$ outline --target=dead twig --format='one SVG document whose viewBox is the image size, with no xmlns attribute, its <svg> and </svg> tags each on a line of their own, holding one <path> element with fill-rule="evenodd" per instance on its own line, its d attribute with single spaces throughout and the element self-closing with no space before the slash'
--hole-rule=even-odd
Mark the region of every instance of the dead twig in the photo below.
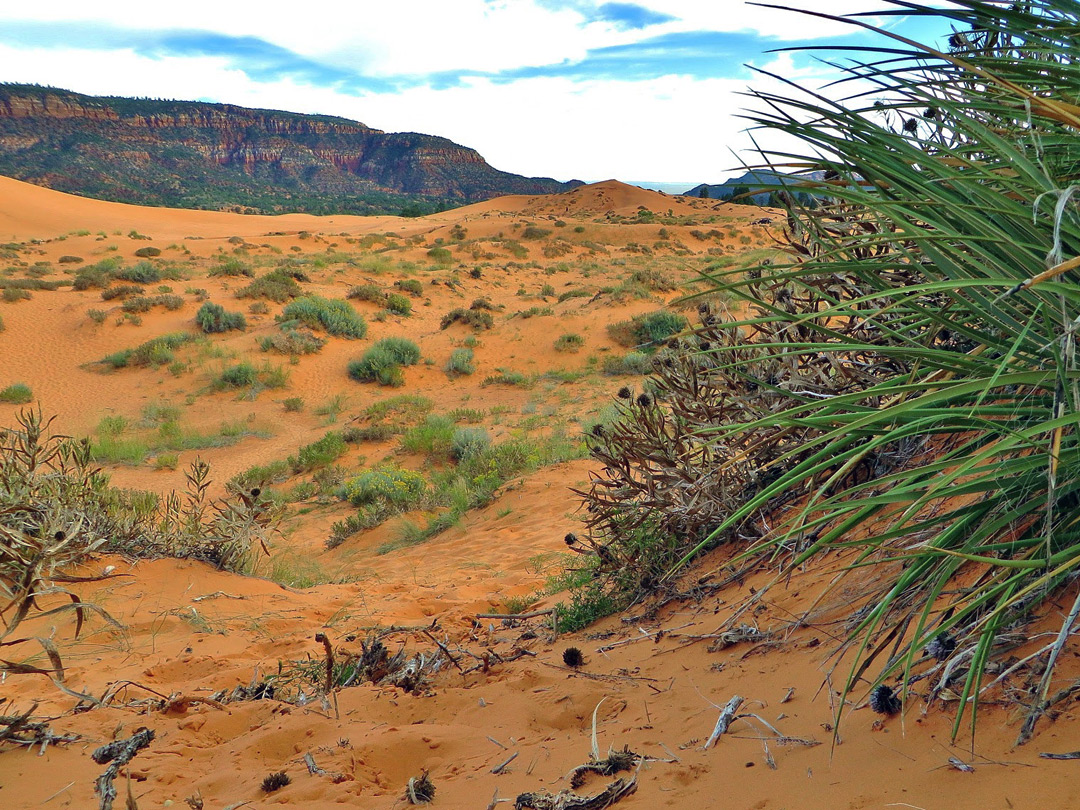
<svg viewBox="0 0 1080 810">
<path fill-rule="evenodd" d="M 91 758 L 98 764 L 112 763 L 95 782 L 95 792 L 99 794 L 99 810 L 111 810 L 117 794 L 113 781 L 119 772 L 120 768 L 129 763 L 138 752 L 149 746 L 155 736 L 155 731 L 142 727 L 127 739 L 115 741 L 100 747 L 93 751 Z"/>
<path fill-rule="evenodd" d="M 732 697 L 722 710 L 713 730 L 703 747 L 702 750 L 708 750 L 716 741 L 721 736 L 727 731 L 732 721 L 735 719 L 736 713 L 745 700 L 740 696 L 737 695 Z"/>
<path fill-rule="evenodd" d="M 519 756 L 519 752 L 514 752 L 511 756 L 491 770 L 491 774 L 501 774 L 510 763 Z"/>
</svg>

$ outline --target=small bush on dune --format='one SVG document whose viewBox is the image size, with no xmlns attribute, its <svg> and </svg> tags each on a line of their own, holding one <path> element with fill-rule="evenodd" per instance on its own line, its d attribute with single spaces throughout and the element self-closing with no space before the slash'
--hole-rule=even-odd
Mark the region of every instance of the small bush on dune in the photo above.
<svg viewBox="0 0 1080 810">
<path fill-rule="evenodd" d="M 332 335 L 353 339 L 363 338 L 367 331 L 367 323 L 345 300 L 335 299 L 328 299 L 318 296 L 307 296 L 293 300 L 287 305 L 278 319 L 282 322 L 297 321 L 313 328 L 320 328 Z"/>
<path fill-rule="evenodd" d="M 360 359 L 352 361 L 348 367 L 348 374 L 352 379 L 362 382 L 378 382 L 384 385 L 397 387 L 404 382 L 401 366 L 415 365 L 420 359 L 420 348 L 413 342 L 405 338 L 391 337 L 376 342 Z"/>
<path fill-rule="evenodd" d="M 581 335 L 571 333 L 562 335 L 554 341 L 554 350 L 561 352 L 576 352 L 585 344 L 585 340 Z"/>
<path fill-rule="evenodd" d="M 205 333 L 220 333 L 232 330 L 243 331 L 246 327 L 246 320 L 243 314 L 239 312 L 227 312 L 223 306 L 208 301 L 201 306 L 195 317 L 196 322 Z"/>
<path fill-rule="evenodd" d="M 643 352 L 630 352 L 621 357 L 609 357 L 605 359 L 602 368 L 603 373 L 613 376 L 629 376 L 649 374 L 653 369 L 653 356 Z"/>
<path fill-rule="evenodd" d="M 688 322 L 684 316 L 667 310 L 659 310 L 652 313 L 636 316 L 631 320 L 610 324 L 607 329 L 610 337 L 619 344 L 630 348 L 638 346 L 648 347 L 656 345 L 687 328 Z"/>
<path fill-rule="evenodd" d="M 451 376 L 460 376 L 469 375 L 475 372 L 474 355 L 473 350 L 466 348 L 461 348 L 453 350 L 445 366 L 446 373 Z"/>
<path fill-rule="evenodd" d="M 297 474 L 317 469 L 331 464 L 347 452 L 347 445 L 340 432 L 332 431 L 325 434 L 321 439 L 300 448 L 296 456 L 290 457 L 288 462 L 293 473 Z"/>
<path fill-rule="evenodd" d="M 318 353 L 328 341 L 306 330 L 286 329 L 277 333 L 259 338 L 259 345 L 262 351 L 275 351 L 283 354 L 300 355 Z"/>
<path fill-rule="evenodd" d="M 381 305 L 384 305 L 389 295 L 376 285 L 372 284 L 356 285 L 348 290 L 346 295 L 347 299 L 367 301 Z"/>
<path fill-rule="evenodd" d="M 127 284 L 123 285 L 112 286 L 102 290 L 101 295 L 101 299 L 105 301 L 113 300 L 119 298 L 123 299 L 133 295 L 140 295 L 144 292 L 144 288 L 140 286 Z"/>
<path fill-rule="evenodd" d="M 364 506 L 382 502 L 403 510 L 410 507 L 419 505 L 427 489 L 427 482 L 420 473 L 394 467 L 382 467 L 364 473 L 345 482 L 343 489 L 346 497 L 354 506 Z"/>
<path fill-rule="evenodd" d="M 459 308 L 453 310 L 441 319 L 440 328 L 445 329 L 455 323 L 463 323 L 477 330 L 491 330 L 494 325 L 494 320 L 490 312 L 479 309 L 463 309 Z"/>
<path fill-rule="evenodd" d="M 405 296 L 398 294 L 391 294 L 387 297 L 386 304 L 386 309 L 392 313 L 403 316 L 407 316 L 411 314 L 412 308 L 411 302 Z"/>
<path fill-rule="evenodd" d="M 413 279 L 398 280 L 395 285 L 401 290 L 415 296 L 422 296 L 423 292 L 423 285 L 419 280 Z"/>
<path fill-rule="evenodd" d="M 158 283 L 162 278 L 161 271 L 154 265 L 145 261 L 126 268 L 121 268 L 114 271 L 113 278 L 124 281 L 141 284 Z"/>
<path fill-rule="evenodd" d="M 219 276 L 240 277 L 253 277 L 254 273 L 251 267 L 236 257 L 225 257 L 220 260 L 219 263 L 209 269 L 207 275 L 211 277 Z"/>
<path fill-rule="evenodd" d="M 279 269 L 260 277 L 236 293 L 238 298 L 257 298 L 270 300 L 280 304 L 303 295 L 303 291 L 295 279 L 288 274 Z"/>
<path fill-rule="evenodd" d="M 31 402 L 33 398 L 32 389 L 24 383 L 17 383 L 0 390 L 0 402 L 11 404 L 25 404 Z"/>
<path fill-rule="evenodd" d="M 482 428 L 465 427 L 456 429 L 451 439 L 450 456 L 454 461 L 459 462 L 466 460 L 487 451 L 491 444 L 491 440 L 487 431 Z"/>
</svg>

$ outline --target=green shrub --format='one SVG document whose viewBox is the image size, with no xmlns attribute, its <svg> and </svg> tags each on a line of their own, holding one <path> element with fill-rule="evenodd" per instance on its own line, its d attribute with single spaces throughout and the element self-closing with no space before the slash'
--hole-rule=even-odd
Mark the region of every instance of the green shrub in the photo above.
<svg viewBox="0 0 1080 810">
<path fill-rule="evenodd" d="M 410 300 L 405 296 L 398 294 L 390 294 L 387 298 L 385 308 L 396 315 L 406 316 L 411 315 L 412 307 Z"/>
<path fill-rule="evenodd" d="M 129 366 L 136 366 L 143 367 L 171 363 L 175 358 L 173 351 L 177 348 L 195 339 L 195 336 L 188 333 L 168 333 L 146 342 L 133 349 L 126 349 L 106 356 L 101 362 L 114 368 L 121 368 Z"/>
<path fill-rule="evenodd" d="M 372 284 L 356 285 L 348 290 L 346 298 L 354 300 L 361 300 L 384 305 L 389 295 L 376 285 Z"/>
<path fill-rule="evenodd" d="M 4 287 L 1 296 L 4 302 L 12 303 L 23 300 L 30 300 L 33 296 L 28 290 L 15 287 Z"/>
<path fill-rule="evenodd" d="M 80 264 L 84 261 L 83 257 L 72 255 L 63 255 L 58 258 L 58 264 Z"/>
<path fill-rule="evenodd" d="M 649 374 L 653 369 L 653 360 L 652 356 L 643 352 L 630 352 L 621 357 L 609 357 L 605 359 L 602 369 L 603 373 L 613 376 L 628 376 Z"/>
<path fill-rule="evenodd" d="M 304 405 L 304 401 L 302 397 L 290 397 L 283 400 L 283 407 L 286 412 L 299 412 L 303 411 Z"/>
<path fill-rule="evenodd" d="M 491 445 L 491 440 L 487 431 L 482 428 L 467 427 L 456 429 L 453 434 L 450 447 L 450 456 L 454 461 L 459 462 L 466 460 L 487 451 Z"/>
<path fill-rule="evenodd" d="M 466 324 L 477 330 L 491 330 L 494 325 L 494 320 L 490 312 L 480 309 L 471 308 L 467 310 L 459 308 L 453 310 L 441 319 L 440 328 L 445 329 L 454 323 L 459 322 Z"/>
<path fill-rule="evenodd" d="M 230 387 L 237 388 L 255 385 L 258 381 L 258 372 L 254 365 L 246 361 L 222 370 L 217 380 L 218 387 Z"/>
<path fill-rule="evenodd" d="M 561 352 L 577 352 L 585 343 L 584 338 L 580 335 L 572 333 L 568 333 L 562 335 L 554 341 L 554 350 Z"/>
<path fill-rule="evenodd" d="M 297 474 L 309 471 L 329 465 L 346 453 L 348 448 L 346 443 L 338 431 L 330 431 L 317 441 L 300 448 L 296 456 L 289 458 L 289 464 L 293 473 Z"/>
<path fill-rule="evenodd" d="M 161 256 L 161 250 L 155 247 L 148 246 L 139 249 L 134 252 L 134 255 L 139 258 L 149 258 Z"/>
<path fill-rule="evenodd" d="M 532 240 L 544 238 L 552 233 L 551 230 L 529 225 L 525 228 L 521 235 L 523 239 L 528 239 Z"/>
<path fill-rule="evenodd" d="M 292 301 L 286 306 L 278 319 L 283 322 L 298 321 L 314 328 L 321 328 L 329 334 L 354 339 L 364 338 L 367 328 L 366 322 L 346 301 L 338 299 L 328 299 L 318 296 L 306 296 Z"/>
<path fill-rule="evenodd" d="M 258 278 L 250 284 L 240 290 L 235 294 L 240 298 L 258 298 L 270 300 L 282 304 L 292 298 L 296 298 L 302 295 L 303 291 L 295 279 L 285 272 L 279 269 Z"/>
<path fill-rule="evenodd" d="M 475 372 L 474 358 L 474 354 L 472 350 L 467 348 L 459 348 L 452 351 L 450 356 L 444 368 L 447 374 L 451 376 L 460 376 L 469 375 Z"/>
<path fill-rule="evenodd" d="M 420 473 L 395 467 L 381 467 L 364 473 L 345 482 L 343 489 L 346 497 L 354 506 L 363 506 L 381 502 L 402 510 L 419 504 L 427 490 L 427 483 Z"/>
<path fill-rule="evenodd" d="M 0 390 L 0 403 L 17 404 L 25 404 L 31 402 L 33 398 L 32 389 L 24 383 L 17 383 Z"/>
<path fill-rule="evenodd" d="M 259 338 L 259 345 L 262 351 L 274 351 L 284 354 L 299 355 L 316 353 L 321 350 L 327 341 L 311 332 L 304 330 L 285 329 L 281 332 Z"/>
<path fill-rule="evenodd" d="M 420 357 L 420 349 L 415 343 L 407 339 L 398 337 L 389 337 L 378 341 L 368 349 L 360 359 L 352 361 L 348 367 L 348 374 L 352 379 L 362 382 L 371 382 L 376 381 L 381 384 L 396 387 L 403 383 L 401 367 L 416 364 Z"/>
<path fill-rule="evenodd" d="M 452 441 L 455 429 L 454 424 L 447 416 L 431 414 L 425 418 L 424 422 L 409 429 L 402 435 L 400 443 L 401 449 L 407 452 L 423 454 L 431 457 L 436 460 L 449 460 L 452 447 Z"/>
<path fill-rule="evenodd" d="M 404 279 L 396 282 L 396 286 L 401 290 L 415 296 L 422 296 L 423 292 L 423 285 L 419 280 L 413 279 Z"/>
<path fill-rule="evenodd" d="M 654 346 L 686 328 L 688 324 L 687 319 L 680 314 L 665 310 L 659 310 L 655 312 L 636 316 L 631 320 L 610 324 L 607 329 L 610 337 L 621 345 L 629 347 L 642 346 L 646 347 Z"/>
<path fill-rule="evenodd" d="M 221 276 L 236 277 L 253 277 L 254 273 L 250 266 L 236 257 L 221 257 L 219 263 L 209 269 L 207 275 L 211 277 Z"/>
<path fill-rule="evenodd" d="M 114 279 L 135 283 L 142 284 L 158 283 L 162 278 L 162 275 L 159 269 L 154 265 L 148 262 L 142 261 L 130 267 L 117 269 L 113 274 Z"/>
<path fill-rule="evenodd" d="M 222 305 L 207 301 L 200 307 L 195 317 L 196 322 L 205 333 L 220 333 L 232 330 L 243 331 L 246 327 L 246 320 L 243 314 L 239 312 L 227 312 Z"/>
<path fill-rule="evenodd" d="M 440 247 L 435 247 L 427 250 L 427 255 L 431 260 L 441 264 L 449 264 L 452 260 L 452 254 L 448 249 Z"/>
<path fill-rule="evenodd" d="M 119 298 L 127 298 L 128 296 L 141 294 L 144 292 L 144 288 L 140 286 L 127 284 L 112 286 L 102 290 L 101 295 L 101 299 L 105 301 L 113 300 Z"/>
</svg>

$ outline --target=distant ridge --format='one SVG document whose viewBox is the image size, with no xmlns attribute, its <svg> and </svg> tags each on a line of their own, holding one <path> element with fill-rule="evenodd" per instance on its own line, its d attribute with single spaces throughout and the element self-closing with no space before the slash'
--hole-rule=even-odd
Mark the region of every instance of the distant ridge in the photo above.
<svg viewBox="0 0 1080 810">
<path fill-rule="evenodd" d="M 415 133 L 387 133 L 347 119 L 320 115 L 308 115 L 214 103 L 88 96 L 60 89 L 32 85 L 0 84 L 0 174 L 62 191 L 114 201 L 163 206 L 273 213 L 423 213 L 503 195 L 559 193 L 581 184 L 544 178 L 528 178 L 494 169 L 476 151 L 440 137 Z"/>
<path fill-rule="evenodd" d="M 707 196 L 712 199 L 727 200 L 739 195 L 741 203 L 764 205 L 769 204 L 771 194 L 786 189 L 796 195 L 805 194 L 811 197 L 820 196 L 806 190 L 796 191 L 791 186 L 807 180 L 821 180 L 824 176 L 824 172 L 817 172 L 806 175 L 791 175 L 765 170 L 751 170 L 738 177 L 730 179 L 720 184 L 700 184 L 685 192 L 683 196 L 702 197 L 702 189 L 707 189 Z"/>
</svg>

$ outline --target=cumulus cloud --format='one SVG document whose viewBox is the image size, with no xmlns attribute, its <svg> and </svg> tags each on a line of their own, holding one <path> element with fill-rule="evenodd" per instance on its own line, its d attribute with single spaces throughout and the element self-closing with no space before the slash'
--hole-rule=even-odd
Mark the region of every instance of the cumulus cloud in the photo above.
<svg viewBox="0 0 1080 810">
<path fill-rule="evenodd" d="M 395 0 L 394 4 L 313 0 L 299 13 L 277 16 L 261 3 L 190 0 L 182 4 L 150 4 L 120 0 L 93 5 L 81 0 L 52 0 L 42 4 L 0 4 L 0 80 L 49 84 L 91 94 L 197 99 L 352 118 L 387 131 L 417 131 L 442 135 L 479 150 L 495 167 L 521 174 L 597 180 L 612 177 L 661 180 L 716 181 L 739 160 L 731 154 L 752 146 L 737 115 L 748 101 L 738 93 L 771 80 L 753 76 L 743 65 L 768 63 L 778 73 L 821 72 L 805 59 L 764 54 L 772 46 L 852 34 L 834 22 L 726 0 L 637 0 L 631 3 L 596 0 Z M 866 0 L 802 0 L 801 7 L 839 14 L 865 9 Z"/>
</svg>

